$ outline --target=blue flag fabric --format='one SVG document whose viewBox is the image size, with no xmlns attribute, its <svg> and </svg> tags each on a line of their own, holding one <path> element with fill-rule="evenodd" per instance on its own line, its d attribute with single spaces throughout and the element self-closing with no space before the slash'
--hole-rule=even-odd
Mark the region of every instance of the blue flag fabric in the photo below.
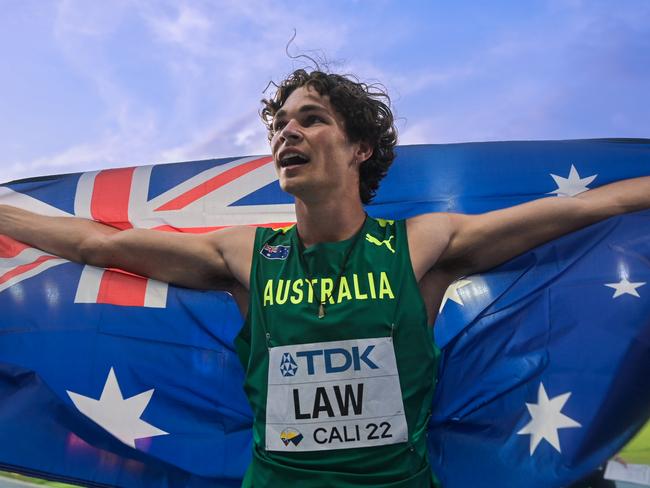
<svg viewBox="0 0 650 488">
<path fill-rule="evenodd" d="M 229 294 L 192 291 L 122 273 L 71 263 L 0 236 L 0 467 L 91 486 L 237 486 L 249 461 L 251 413 L 242 389 L 243 373 L 232 345 L 242 320 Z M 650 415 L 650 215 L 647 211 L 610 219 L 542 246 L 490 272 L 461 279 L 447 290 L 434 333 L 443 353 L 428 440 L 433 468 L 446 487 L 514 486 L 541 487 L 564 486 L 586 474 L 614 454 Z M 618 179 L 650 174 L 650 140 L 588 140 L 570 141 L 481 143 L 399 147 L 398 157 L 369 212 L 373 217 L 402 218 L 433 211 L 484 212 L 543 197 L 564 198 Z M 26 180 L 0 185 L 0 201 L 51 215 L 91 217 L 125 229 L 131 225 L 168 231 L 202 232 L 225 225 L 292 222 L 295 217 L 291 199 L 280 191 L 268 156 L 160 165 Z"/>
</svg>

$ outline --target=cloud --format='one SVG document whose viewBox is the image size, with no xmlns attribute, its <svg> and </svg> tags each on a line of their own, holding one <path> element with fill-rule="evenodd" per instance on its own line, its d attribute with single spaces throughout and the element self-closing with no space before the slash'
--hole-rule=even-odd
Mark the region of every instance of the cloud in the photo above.
<svg viewBox="0 0 650 488">
<path fill-rule="evenodd" d="M 110 4 L 102 2 L 87 2 L 80 0 L 62 0 L 58 3 L 53 26 L 57 35 L 64 37 L 71 34 L 99 39 L 104 38 L 114 32 L 128 14 L 129 4 L 128 0 L 112 0 Z"/>
<path fill-rule="evenodd" d="M 196 55 L 205 56 L 211 54 L 209 39 L 214 25 L 207 16 L 197 9 L 185 3 L 179 3 L 177 11 L 167 15 L 156 14 L 154 9 L 141 9 L 141 14 L 156 37 L 162 42 L 179 46 L 184 50 Z"/>
<path fill-rule="evenodd" d="M 59 153 L 33 159 L 29 161 L 15 162 L 4 167 L 3 171 L 7 171 L 7 177 L 2 179 L 7 181 L 17 179 L 31 177 L 36 175 L 63 174 L 104 168 L 108 165 L 115 166 L 127 166 L 132 154 L 124 154 L 120 149 L 119 139 L 114 136 L 100 141 L 91 142 L 70 147 Z M 117 161 L 123 163 L 118 165 Z"/>
<path fill-rule="evenodd" d="M 271 153 L 266 137 L 266 130 L 256 113 L 248 113 L 227 122 L 222 122 L 213 127 L 209 127 L 197 134 L 189 141 L 177 146 L 162 150 L 160 161 L 182 161 L 234 156 L 241 156 Z"/>
</svg>

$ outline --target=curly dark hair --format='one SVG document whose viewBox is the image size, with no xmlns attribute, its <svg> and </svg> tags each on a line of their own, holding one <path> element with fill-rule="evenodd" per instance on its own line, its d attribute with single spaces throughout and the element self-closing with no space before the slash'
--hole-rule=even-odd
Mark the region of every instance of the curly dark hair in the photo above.
<svg viewBox="0 0 650 488">
<path fill-rule="evenodd" d="M 380 182 L 387 172 L 395 157 L 394 148 L 397 142 L 397 133 L 394 123 L 394 118 L 390 108 L 390 98 L 381 86 L 363 83 L 351 76 L 328 73 L 317 70 L 308 72 L 303 69 L 297 69 L 278 85 L 275 94 L 269 99 L 263 99 L 260 114 L 269 132 L 269 141 L 273 135 L 272 122 L 275 115 L 296 88 L 307 86 L 314 89 L 322 96 L 327 95 L 333 107 L 344 119 L 347 137 L 352 143 L 362 141 L 370 144 L 373 149 L 371 157 L 360 165 L 359 175 L 361 200 L 363 204 L 367 204 L 374 198 Z"/>
</svg>

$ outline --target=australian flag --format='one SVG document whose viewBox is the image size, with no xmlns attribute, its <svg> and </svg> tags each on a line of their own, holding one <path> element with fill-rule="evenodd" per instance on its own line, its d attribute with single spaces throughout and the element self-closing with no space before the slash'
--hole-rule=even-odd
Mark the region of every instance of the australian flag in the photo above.
<svg viewBox="0 0 650 488">
<path fill-rule="evenodd" d="M 126 273 L 71 263 L 0 235 L 0 468 L 91 486 L 155 487 L 162 486 L 238 486 L 251 456 L 251 413 L 242 389 L 243 372 L 232 345 L 243 319 L 227 293 L 191 291 Z M 433 470 L 446 487 L 562 487 L 580 478 L 614 455 L 650 416 L 650 211 L 613 218 L 534 249 L 490 272 L 462 278 L 447 290 L 434 331 L 443 352 L 428 439 Z M 566 198 L 619 179 L 650 174 L 650 140 L 587 140 L 403 146 L 368 213 L 378 217 L 403 218 L 434 211 L 480 213 L 540 198 Z M 0 185 L 0 201 L 48 215 L 88 217 L 122 229 L 137 227 L 169 232 L 205 232 L 229 225 L 286 225 L 296 220 L 293 200 L 280 191 L 270 157 L 250 157 L 118 169 L 17 181 Z M 283 259 L 290 250 L 269 249 L 269 259 Z"/>
<path fill-rule="evenodd" d="M 281 245 L 277 245 L 273 246 L 267 243 L 266 242 L 260 251 L 260 254 L 266 258 L 272 260 L 286 260 L 289 254 L 290 246 Z"/>
</svg>

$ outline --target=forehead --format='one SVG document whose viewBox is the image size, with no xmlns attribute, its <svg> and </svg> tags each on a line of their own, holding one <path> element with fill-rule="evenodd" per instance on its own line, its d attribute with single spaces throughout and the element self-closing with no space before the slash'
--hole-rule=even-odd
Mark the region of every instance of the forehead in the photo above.
<svg viewBox="0 0 650 488">
<path fill-rule="evenodd" d="M 313 88 L 306 86 L 295 89 L 275 115 L 275 118 L 283 117 L 308 110 L 321 110 L 337 115 L 331 104 L 328 95 L 322 96 Z"/>
</svg>

